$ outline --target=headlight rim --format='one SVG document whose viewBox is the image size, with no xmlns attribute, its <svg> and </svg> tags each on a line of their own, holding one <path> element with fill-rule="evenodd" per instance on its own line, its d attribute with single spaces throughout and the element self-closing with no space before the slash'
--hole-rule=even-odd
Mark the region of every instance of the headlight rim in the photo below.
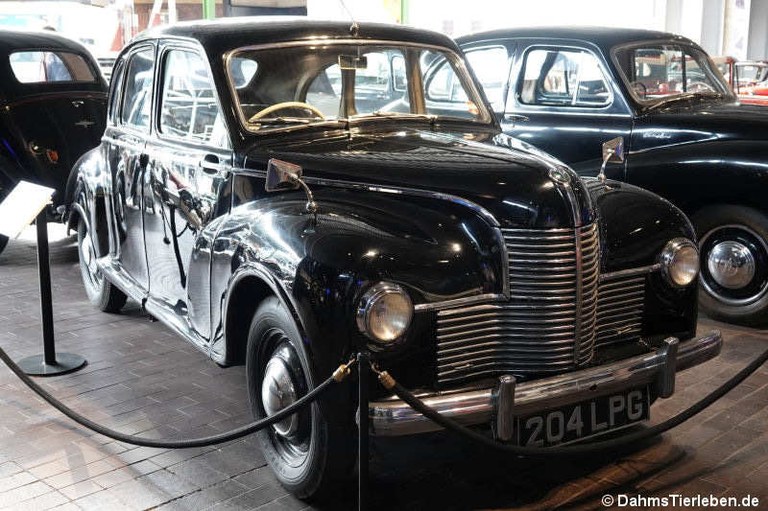
<svg viewBox="0 0 768 511">
<path fill-rule="evenodd" d="M 397 284 L 386 281 L 380 281 L 368 288 L 363 294 L 358 303 L 356 317 L 356 322 L 358 330 L 374 343 L 374 346 L 381 348 L 387 348 L 398 343 L 404 336 L 413 322 L 414 314 L 414 306 L 411 297 L 403 287 Z M 370 314 L 377 301 L 388 294 L 397 294 L 405 299 L 409 307 L 410 313 L 407 323 L 398 336 L 390 340 L 382 339 L 374 335 L 369 325 Z"/>
<path fill-rule="evenodd" d="M 689 287 L 697 281 L 700 274 L 701 268 L 699 248 L 697 244 L 689 238 L 681 237 L 677 237 L 668 241 L 662 250 L 659 260 L 661 264 L 662 273 L 665 281 L 671 286 L 678 289 L 683 289 Z M 676 256 L 683 248 L 692 248 L 696 254 L 697 258 L 697 267 L 695 275 L 688 283 L 682 284 L 675 281 L 670 271 Z"/>
</svg>

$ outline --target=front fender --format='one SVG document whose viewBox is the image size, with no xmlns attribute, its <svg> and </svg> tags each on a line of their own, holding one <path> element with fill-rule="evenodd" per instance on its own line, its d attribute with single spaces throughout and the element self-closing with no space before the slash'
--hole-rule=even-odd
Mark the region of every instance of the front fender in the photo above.
<svg viewBox="0 0 768 511">
<path fill-rule="evenodd" d="M 292 308 L 306 334 L 308 351 L 314 360 L 322 361 L 318 370 L 330 370 L 368 340 L 357 329 L 354 315 L 359 298 L 370 285 L 381 280 L 395 282 L 407 289 L 415 305 L 489 293 L 502 293 L 504 289 L 503 247 L 498 230 L 471 208 L 434 198 L 412 197 L 379 192 L 335 191 L 331 193 L 320 190 L 315 195 L 320 208 L 317 218 L 305 212 L 305 201 L 296 199 L 296 194 L 275 195 L 237 207 L 223 219 L 214 242 L 212 277 L 212 296 L 221 296 L 227 292 L 221 283 L 243 268 L 256 268 L 266 273 L 278 289 L 284 290 L 288 305 Z M 418 313 L 408 340 L 424 337 L 431 322 L 426 314 Z M 418 346 L 419 342 L 404 342 L 410 357 L 433 346 Z"/>
<path fill-rule="evenodd" d="M 673 238 L 683 237 L 695 241 L 694 229 L 685 215 L 667 200 L 636 186 L 609 180 L 605 184 L 594 178 L 584 178 L 593 200 L 600 223 L 602 274 L 623 270 L 654 267 L 659 261 L 664 246 Z M 643 334 L 648 340 L 660 336 L 676 335 L 683 339 L 691 338 L 695 332 L 697 316 L 697 285 L 693 284 L 685 288 L 675 288 L 666 283 L 659 270 L 647 273 L 643 322 Z"/>
<path fill-rule="evenodd" d="M 703 206 L 718 204 L 740 204 L 766 212 L 765 194 L 768 189 L 768 146 L 765 141 L 709 139 L 705 141 L 655 147 L 627 154 L 627 181 L 640 187 L 649 189 L 668 199 L 690 215 Z"/>
</svg>

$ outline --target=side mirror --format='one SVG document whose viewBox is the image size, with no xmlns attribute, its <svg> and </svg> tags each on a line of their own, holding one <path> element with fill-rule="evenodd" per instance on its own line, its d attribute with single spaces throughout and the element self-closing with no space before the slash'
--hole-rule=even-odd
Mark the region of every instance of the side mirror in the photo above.
<svg viewBox="0 0 768 511">
<path fill-rule="evenodd" d="M 624 142 L 623 137 L 617 137 L 602 144 L 602 157 L 604 162 L 624 162 L 624 149 L 623 144 Z"/>
<path fill-rule="evenodd" d="M 275 159 L 270 159 L 268 162 L 265 190 L 269 192 L 298 189 L 300 185 L 299 181 L 302 175 L 302 167 L 298 165 Z"/>
<path fill-rule="evenodd" d="M 303 188 L 307 196 L 306 212 L 316 214 L 318 207 L 311 191 L 302 178 L 302 167 L 298 165 L 275 159 L 270 159 L 268 162 L 265 190 L 271 192 L 286 190 L 294 190 L 299 188 Z"/>
<path fill-rule="evenodd" d="M 605 174 L 605 168 L 609 162 L 624 162 L 624 148 L 623 144 L 624 142 L 623 137 L 617 137 L 608 141 L 607 141 L 602 144 L 602 165 L 598 177 L 601 182 L 605 182 L 606 177 Z"/>
</svg>

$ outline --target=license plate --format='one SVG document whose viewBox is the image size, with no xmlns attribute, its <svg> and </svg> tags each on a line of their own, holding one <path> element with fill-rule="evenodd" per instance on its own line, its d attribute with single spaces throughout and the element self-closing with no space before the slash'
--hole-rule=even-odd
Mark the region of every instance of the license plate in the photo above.
<svg viewBox="0 0 768 511">
<path fill-rule="evenodd" d="M 600 397 L 591 400 L 565 406 L 561 408 L 516 419 L 517 445 L 543 447 L 571 442 L 623 428 L 641 421 L 648 420 L 650 416 L 650 405 L 648 389 L 646 387 Z"/>
</svg>

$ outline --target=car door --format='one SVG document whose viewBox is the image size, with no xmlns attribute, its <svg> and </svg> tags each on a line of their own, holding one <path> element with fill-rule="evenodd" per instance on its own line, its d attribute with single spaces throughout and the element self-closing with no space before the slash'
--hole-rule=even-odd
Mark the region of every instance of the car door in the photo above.
<svg viewBox="0 0 768 511">
<path fill-rule="evenodd" d="M 171 313 L 167 319 L 175 321 L 199 343 L 207 344 L 210 334 L 209 272 L 210 258 L 210 238 L 204 235 L 206 226 L 223 211 L 216 209 L 228 180 L 232 157 L 229 140 L 207 63 L 198 49 L 174 43 L 160 45 L 159 57 L 156 130 L 147 147 L 149 192 L 147 198 L 150 205 L 144 210 L 145 236 L 147 248 L 151 298 Z"/>
<path fill-rule="evenodd" d="M 149 278 L 143 228 L 143 218 L 144 196 L 146 188 L 146 160 L 143 156 L 150 130 L 151 108 L 151 99 L 154 81 L 154 45 L 148 44 L 136 47 L 123 57 L 117 66 L 111 97 L 115 103 L 110 105 L 110 123 L 105 133 L 104 140 L 113 181 L 113 249 L 116 258 L 129 279 L 143 291 L 149 288 Z"/>
<path fill-rule="evenodd" d="M 498 52 L 499 43 L 466 49 L 468 60 L 483 84 L 487 95 L 500 119 L 503 131 L 553 155 L 568 164 L 581 175 L 597 175 L 600 168 L 603 142 L 618 136 L 628 139 L 632 126 L 631 110 L 613 81 L 606 65 L 597 49 L 575 43 L 554 44 L 537 41 L 510 40 L 503 42 L 512 61 L 511 70 L 504 59 L 487 59 L 490 52 Z M 606 170 L 609 177 L 623 178 L 624 164 L 610 164 Z M 501 69 L 510 69 L 508 82 L 499 86 L 498 71 L 491 69 L 493 61 Z M 485 62 L 486 70 L 479 68 L 478 62 Z"/>
</svg>

